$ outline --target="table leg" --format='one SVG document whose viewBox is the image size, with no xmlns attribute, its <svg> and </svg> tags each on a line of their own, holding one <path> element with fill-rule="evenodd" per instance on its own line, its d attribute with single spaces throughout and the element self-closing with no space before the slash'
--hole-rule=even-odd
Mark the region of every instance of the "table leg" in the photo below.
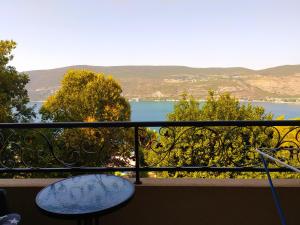
<svg viewBox="0 0 300 225">
<path fill-rule="evenodd" d="M 97 225 L 101 224 L 99 222 L 99 217 L 95 216 L 96 217 L 88 217 L 80 219 L 77 220 L 77 225 Z"/>
<path fill-rule="evenodd" d="M 100 225 L 99 221 L 99 217 L 95 216 L 97 217 L 94 217 L 94 225 Z"/>
</svg>

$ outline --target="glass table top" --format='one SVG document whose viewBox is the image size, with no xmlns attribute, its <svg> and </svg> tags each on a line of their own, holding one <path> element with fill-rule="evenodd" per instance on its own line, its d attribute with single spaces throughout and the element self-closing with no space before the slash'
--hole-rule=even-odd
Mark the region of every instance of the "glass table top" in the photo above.
<svg viewBox="0 0 300 225">
<path fill-rule="evenodd" d="M 86 215 L 96 213 L 100 214 L 123 204 L 133 197 L 135 189 L 133 184 L 127 180 L 123 178 L 111 175 L 95 174 L 90 175 L 85 175 L 72 177 L 59 181 L 48 186 L 41 190 L 36 197 L 36 203 L 39 208 L 49 213 L 59 215 L 67 215 L 71 216 Z"/>
</svg>

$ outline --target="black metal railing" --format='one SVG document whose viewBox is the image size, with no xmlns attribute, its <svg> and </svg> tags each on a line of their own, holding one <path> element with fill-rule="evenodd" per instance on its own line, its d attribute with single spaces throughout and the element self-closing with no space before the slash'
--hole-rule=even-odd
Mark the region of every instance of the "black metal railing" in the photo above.
<svg viewBox="0 0 300 225">
<path fill-rule="evenodd" d="M 0 173 L 5 174 L 15 173 L 56 172 L 103 172 L 126 171 L 135 172 L 136 183 L 140 183 L 140 177 L 142 172 L 156 171 L 173 173 L 178 172 L 231 172 L 235 173 L 246 172 L 265 172 L 259 155 L 252 149 L 266 147 L 274 150 L 269 154 L 297 167 L 300 165 L 300 120 L 286 120 L 284 121 L 191 121 L 169 122 L 94 122 L 90 123 L 82 122 L 46 123 L 0 123 Z M 291 172 L 288 168 L 283 167 L 269 160 L 269 172 Z M 158 127 L 159 131 L 155 132 L 147 127 Z"/>
</svg>

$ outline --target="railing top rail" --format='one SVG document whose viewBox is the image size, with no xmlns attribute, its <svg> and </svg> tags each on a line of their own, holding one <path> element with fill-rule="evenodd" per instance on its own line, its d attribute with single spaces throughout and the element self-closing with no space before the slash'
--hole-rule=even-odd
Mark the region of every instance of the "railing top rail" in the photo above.
<svg viewBox="0 0 300 225">
<path fill-rule="evenodd" d="M 258 120 L 256 121 L 252 120 L 246 121 L 237 120 L 231 121 L 232 120 L 228 121 L 134 121 L 136 122 L 128 121 L 118 121 L 114 122 L 110 121 L 100 122 L 68 122 L 34 123 L 0 123 L 0 129 L 7 128 L 23 129 L 26 128 L 86 128 L 109 127 L 156 127 L 167 126 L 171 127 L 182 126 L 197 126 L 201 127 L 208 126 L 238 126 L 242 127 L 247 126 L 300 126 L 300 120 Z"/>
</svg>

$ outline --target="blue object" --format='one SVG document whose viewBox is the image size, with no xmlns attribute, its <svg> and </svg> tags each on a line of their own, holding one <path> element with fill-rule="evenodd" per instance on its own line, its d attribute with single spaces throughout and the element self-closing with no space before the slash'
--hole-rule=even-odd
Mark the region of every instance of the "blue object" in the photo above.
<svg viewBox="0 0 300 225">
<path fill-rule="evenodd" d="M 283 225 L 287 225 L 286 222 L 286 220 L 281 205 L 278 194 L 277 193 L 273 184 L 268 167 L 265 159 L 263 155 L 260 155 L 265 169 L 267 175 L 268 181 L 270 185 L 271 190 L 273 199 L 278 213 L 280 218 L 281 224 Z"/>
<path fill-rule="evenodd" d="M 2 189 L 0 189 L 0 225 L 17 225 L 19 224 L 21 220 L 21 216 L 19 214 L 15 213 L 13 213 L 8 209 L 7 204 L 6 190 Z"/>
<path fill-rule="evenodd" d="M 128 202 L 133 197 L 135 190 L 134 185 L 129 181 L 123 178 L 111 175 L 95 174 L 87 175 L 77 176 L 61 180 L 46 187 L 40 191 L 36 197 L 36 203 L 39 208 L 48 214 L 55 216 L 59 216 L 77 218 L 102 214 L 112 211 Z"/>
<path fill-rule="evenodd" d="M 8 214 L 1 216 L 0 217 L 0 225 L 18 225 L 20 223 L 21 217 L 20 215 L 15 213 L 10 213 L 12 214 Z"/>
</svg>

